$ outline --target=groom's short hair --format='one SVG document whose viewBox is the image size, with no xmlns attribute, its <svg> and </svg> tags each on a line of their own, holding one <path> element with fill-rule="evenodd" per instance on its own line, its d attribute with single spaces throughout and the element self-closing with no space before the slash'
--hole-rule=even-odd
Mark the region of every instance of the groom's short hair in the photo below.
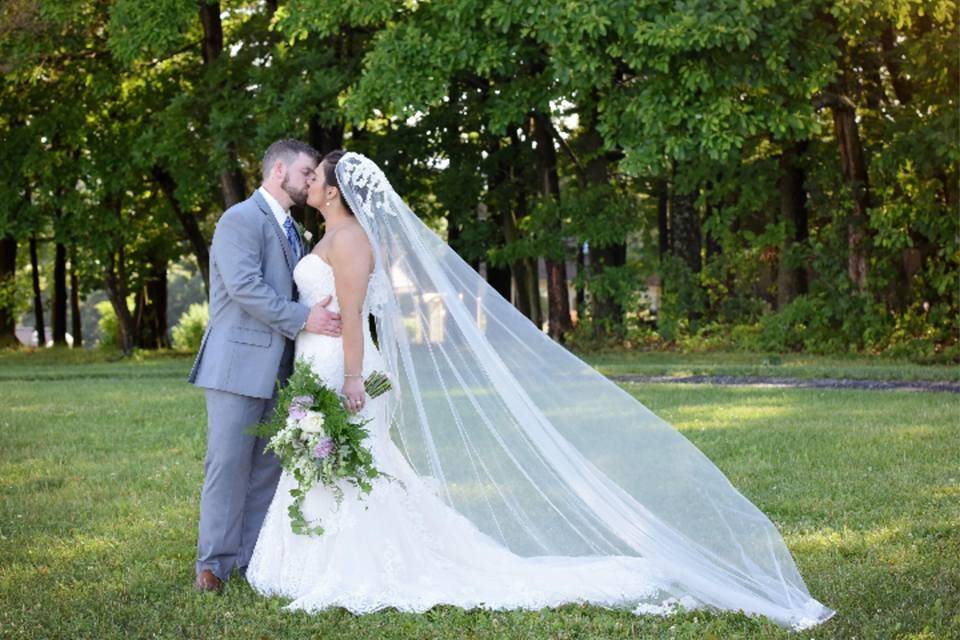
<svg viewBox="0 0 960 640">
<path fill-rule="evenodd" d="M 274 164 L 279 160 L 288 166 L 297 160 L 298 155 L 302 153 L 313 159 L 315 164 L 319 164 L 321 157 L 320 153 L 310 145 L 295 139 L 281 139 L 271 144 L 263 155 L 262 166 L 263 177 L 266 181 Z"/>
</svg>

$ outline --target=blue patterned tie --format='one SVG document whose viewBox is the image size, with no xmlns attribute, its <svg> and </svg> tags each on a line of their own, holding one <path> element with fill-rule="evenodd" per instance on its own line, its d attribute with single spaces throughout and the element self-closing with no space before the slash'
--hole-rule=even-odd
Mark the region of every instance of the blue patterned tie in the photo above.
<svg viewBox="0 0 960 640">
<path fill-rule="evenodd" d="M 294 227 L 294 223 L 292 217 L 288 216 L 284 222 L 284 226 L 287 238 L 290 245 L 294 263 L 298 262 L 300 258 L 299 251 L 300 248 L 299 239 Z"/>
</svg>

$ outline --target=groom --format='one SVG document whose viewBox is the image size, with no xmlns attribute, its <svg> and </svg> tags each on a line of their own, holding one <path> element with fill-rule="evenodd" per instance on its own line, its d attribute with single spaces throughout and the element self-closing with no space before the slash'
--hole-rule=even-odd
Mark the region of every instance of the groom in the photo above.
<svg viewBox="0 0 960 640">
<path fill-rule="evenodd" d="M 195 587 L 202 591 L 218 591 L 235 567 L 244 573 L 281 473 L 278 459 L 264 452 L 266 441 L 246 433 L 249 428 L 269 417 L 274 405 L 277 381 L 284 381 L 293 370 L 293 339 L 301 330 L 332 336 L 340 335 L 340 316 L 324 309 L 329 300 L 309 308 L 299 303 L 291 272 L 306 250 L 288 210 L 292 204 L 304 205 L 320 157 L 316 149 L 296 140 L 281 140 L 272 144 L 263 156 L 263 185 L 248 199 L 228 209 L 219 220 L 213 238 L 210 255 L 210 318 L 189 381 L 205 389 L 208 424 L 204 482 L 201 499 Z"/>
</svg>

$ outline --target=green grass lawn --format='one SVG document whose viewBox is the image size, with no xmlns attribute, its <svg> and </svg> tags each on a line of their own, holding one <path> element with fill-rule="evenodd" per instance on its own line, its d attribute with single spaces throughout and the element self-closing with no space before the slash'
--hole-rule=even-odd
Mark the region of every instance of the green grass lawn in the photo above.
<svg viewBox="0 0 960 640">
<path fill-rule="evenodd" d="M 689 613 L 664 619 L 576 606 L 541 612 L 467 612 L 443 606 L 420 616 L 390 612 L 358 617 L 339 610 L 316 615 L 281 611 L 283 600 L 258 597 L 242 580 L 231 581 L 223 595 L 197 594 L 191 589 L 205 434 L 202 394 L 182 381 L 190 358 L 153 357 L 116 363 L 99 356 L 34 354 L 0 355 L 0 436 L 0 638 L 557 638 L 960 638 L 960 400 L 953 394 L 804 389 L 737 388 L 663 384 L 625 385 L 631 393 L 689 437 L 779 526 L 814 596 L 839 612 L 832 621 L 796 636 L 768 622 L 734 614 Z M 684 363 L 663 358 L 661 365 L 683 367 Z"/>
<path fill-rule="evenodd" d="M 806 354 L 770 354 L 735 352 L 712 352 L 683 354 L 663 352 L 612 351 L 601 353 L 589 353 L 582 356 L 605 375 L 635 374 L 657 376 L 717 375 L 730 376 L 770 376 L 809 379 L 814 378 L 842 378 L 872 380 L 899 380 L 960 381 L 960 365 L 923 365 L 904 360 L 857 355 L 841 356 L 821 356 Z"/>
<path fill-rule="evenodd" d="M 771 376 L 806 379 L 813 378 L 840 378 L 874 380 L 920 380 L 960 382 L 960 365 L 923 365 L 904 360 L 856 355 L 842 356 L 821 356 L 805 354 L 774 354 L 735 352 L 682 353 L 645 351 L 582 352 L 578 355 L 606 375 L 632 374 L 658 376 L 716 375 L 733 376 Z M 141 377 L 177 377 L 186 375 L 193 360 L 193 353 L 137 351 L 132 358 L 121 358 L 117 352 L 98 350 L 74 350 L 58 348 L 39 350 L 0 351 L 0 381 L 7 379 L 60 379 L 74 377 L 78 370 L 64 365 L 82 365 L 84 377 L 114 377 L 118 375 Z"/>
</svg>

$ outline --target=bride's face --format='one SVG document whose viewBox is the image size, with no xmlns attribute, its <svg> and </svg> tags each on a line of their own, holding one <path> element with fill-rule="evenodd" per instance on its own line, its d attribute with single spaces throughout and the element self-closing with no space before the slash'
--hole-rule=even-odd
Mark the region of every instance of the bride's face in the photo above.
<svg viewBox="0 0 960 640">
<path fill-rule="evenodd" d="M 308 205 L 324 213 L 328 208 L 327 204 L 331 199 L 327 193 L 333 191 L 326 182 L 326 166 L 322 163 L 317 166 L 316 177 L 310 185 L 306 201 Z"/>
</svg>

